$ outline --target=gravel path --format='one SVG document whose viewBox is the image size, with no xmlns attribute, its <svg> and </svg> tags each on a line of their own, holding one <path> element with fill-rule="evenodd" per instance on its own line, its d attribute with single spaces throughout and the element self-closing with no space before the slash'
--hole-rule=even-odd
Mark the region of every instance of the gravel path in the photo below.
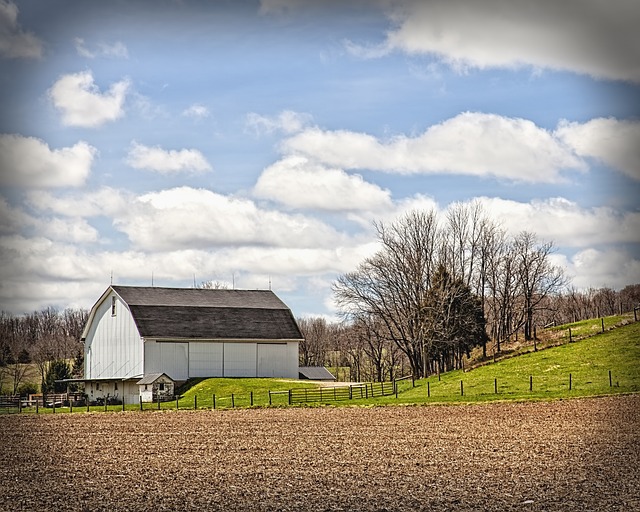
<svg viewBox="0 0 640 512">
<path fill-rule="evenodd" d="M 158 511 L 163 510 L 332 511 L 336 510 L 385 511 L 454 510 L 593 511 L 640 510 L 640 395 L 537 403 L 511 403 L 448 406 L 187 411 L 0 416 L 0 510 L 107 510 Z"/>
</svg>

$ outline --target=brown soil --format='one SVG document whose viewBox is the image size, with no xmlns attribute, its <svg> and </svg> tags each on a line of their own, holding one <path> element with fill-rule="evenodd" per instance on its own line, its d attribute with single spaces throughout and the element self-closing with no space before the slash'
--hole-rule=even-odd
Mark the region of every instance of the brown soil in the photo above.
<svg viewBox="0 0 640 512">
<path fill-rule="evenodd" d="M 281 510 L 312 511 L 345 510 L 378 511 L 457 510 L 591 511 L 640 510 L 640 395 L 543 403 L 369 408 L 271 409 L 250 410 L 55 414 L 0 416 L 0 510 L 148 510 Z"/>
</svg>

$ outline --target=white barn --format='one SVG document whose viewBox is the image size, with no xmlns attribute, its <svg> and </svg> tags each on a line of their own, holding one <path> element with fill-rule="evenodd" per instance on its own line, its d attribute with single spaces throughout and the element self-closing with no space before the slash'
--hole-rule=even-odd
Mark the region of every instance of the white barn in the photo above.
<svg viewBox="0 0 640 512">
<path fill-rule="evenodd" d="M 124 397 L 128 404 L 138 399 L 138 381 L 146 375 L 163 373 L 178 382 L 195 377 L 257 377 L 298 378 L 298 346 L 303 337 L 291 311 L 271 290 L 239 290 L 119 286 L 111 285 L 91 309 L 83 334 L 85 363 L 85 391 L 94 399 L 94 386 L 99 396 L 106 395 L 105 390 L 111 391 L 111 396 Z"/>
</svg>

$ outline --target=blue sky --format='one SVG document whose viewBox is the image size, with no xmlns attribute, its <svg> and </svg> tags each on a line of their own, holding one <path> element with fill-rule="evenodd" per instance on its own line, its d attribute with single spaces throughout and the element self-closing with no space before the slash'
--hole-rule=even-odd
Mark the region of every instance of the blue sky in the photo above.
<svg viewBox="0 0 640 512">
<path fill-rule="evenodd" d="M 636 35 L 640 9 L 634 0 L 580 0 L 527 2 L 523 0 L 314 2 L 310 0 L 216 1 L 52 2 L 0 0 L 0 308 L 17 314 L 45 307 L 90 307 L 110 283 L 150 285 L 189 286 L 210 279 L 243 288 L 273 288 L 297 315 L 334 315 L 330 283 L 376 250 L 373 220 L 391 221 L 411 208 L 436 208 L 444 214 L 452 202 L 481 201 L 487 214 L 512 234 L 527 229 L 556 244 L 555 262 L 564 266 L 575 287 L 620 287 L 640 281 L 640 36 Z"/>
</svg>

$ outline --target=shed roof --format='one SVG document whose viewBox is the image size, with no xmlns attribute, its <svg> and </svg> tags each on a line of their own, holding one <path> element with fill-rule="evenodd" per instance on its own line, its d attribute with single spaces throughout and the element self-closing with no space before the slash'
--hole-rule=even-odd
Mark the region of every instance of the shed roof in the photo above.
<svg viewBox="0 0 640 512">
<path fill-rule="evenodd" d="M 165 373 L 152 373 L 146 375 L 136 383 L 139 385 L 145 385 L 152 384 L 157 381 L 160 377 L 164 376 L 168 378 L 173 381 L 174 380 Z"/>
<path fill-rule="evenodd" d="M 335 376 L 326 368 L 322 366 L 317 367 L 299 367 L 299 377 L 304 379 L 313 380 L 336 380 Z"/>
</svg>

